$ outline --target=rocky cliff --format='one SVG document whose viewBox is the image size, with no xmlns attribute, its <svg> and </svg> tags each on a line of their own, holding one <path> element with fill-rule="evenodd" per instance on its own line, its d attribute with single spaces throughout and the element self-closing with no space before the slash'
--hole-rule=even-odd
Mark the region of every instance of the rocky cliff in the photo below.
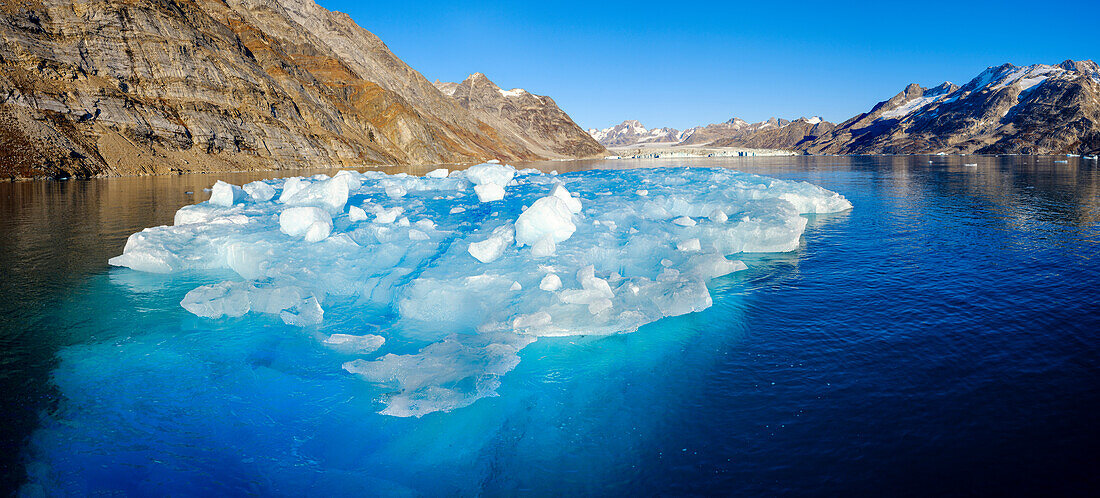
<svg viewBox="0 0 1100 498">
<path fill-rule="evenodd" d="M 816 117 L 807 119 L 803 117 L 792 121 L 782 120 L 774 126 L 763 127 L 710 142 L 706 145 L 718 147 L 737 147 L 757 149 L 803 150 L 820 137 L 830 134 L 836 128 L 834 124 Z"/>
<path fill-rule="evenodd" d="M 865 154 L 886 153 L 952 153 L 1093 154 L 1100 151 L 1100 70 L 1093 61 L 1067 61 L 1057 65 L 1035 65 L 1020 67 L 1009 64 L 988 68 L 961 88 L 948 82 L 929 89 L 912 84 L 889 100 L 881 102 L 873 108 L 838 125 L 834 131 L 800 147 L 811 153 Z"/>
<path fill-rule="evenodd" d="M 0 3 L 0 155 L 0 175 L 5 177 L 78 176 L 331 166 L 357 166 L 374 163 L 433 163 L 470 161 L 497 157 L 508 160 L 543 158 L 548 155 L 531 148 L 526 139 L 489 125 L 436 89 L 430 82 L 395 56 L 377 37 L 355 24 L 347 15 L 328 11 L 307 0 L 5 0 Z"/>
<path fill-rule="evenodd" d="M 510 137 L 514 137 L 527 149 L 548 157 L 592 157 L 606 154 L 607 150 L 576 124 L 550 97 L 537 95 L 522 89 L 503 90 L 481 73 L 474 73 L 460 83 L 436 82 L 435 86 L 444 94 L 449 96 L 461 107 L 477 118 Z"/>
</svg>

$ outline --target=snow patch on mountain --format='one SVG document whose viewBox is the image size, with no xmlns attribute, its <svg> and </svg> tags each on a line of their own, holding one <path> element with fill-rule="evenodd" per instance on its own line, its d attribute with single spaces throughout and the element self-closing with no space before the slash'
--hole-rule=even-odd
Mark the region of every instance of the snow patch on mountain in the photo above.
<svg viewBox="0 0 1100 498">
<path fill-rule="evenodd" d="M 1009 72 L 1007 76 L 1002 79 L 995 85 L 990 90 L 996 90 L 1013 85 L 1019 86 L 1023 92 L 1041 83 L 1050 77 L 1065 73 L 1063 68 L 1039 64 L 1031 66 L 1021 67 Z"/>
<path fill-rule="evenodd" d="M 528 92 L 521 88 L 515 88 L 510 90 L 506 90 L 500 89 L 499 91 L 502 96 L 509 97 L 515 97 L 527 94 Z"/>
</svg>

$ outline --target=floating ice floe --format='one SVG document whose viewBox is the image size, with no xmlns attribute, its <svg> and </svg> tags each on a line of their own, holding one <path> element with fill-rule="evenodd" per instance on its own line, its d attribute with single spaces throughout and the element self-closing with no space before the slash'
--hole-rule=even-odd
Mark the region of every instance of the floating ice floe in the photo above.
<svg viewBox="0 0 1100 498">
<path fill-rule="evenodd" d="M 189 291 L 180 304 L 189 312 L 208 319 L 274 320 L 319 331 L 332 354 L 350 355 L 343 369 L 381 387 L 382 414 L 416 416 L 459 408 L 496 393 L 501 377 L 517 365 L 523 348 L 541 336 L 626 334 L 661 318 L 703 310 L 712 304 L 706 281 L 747 267 L 728 256 L 743 252 L 779 252 L 795 250 L 808 220 L 800 214 L 837 212 L 852 208 L 845 197 L 805 182 L 784 181 L 721 169 L 676 169 L 600 170 L 558 175 L 486 163 L 461 171 L 434 170 L 423 177 L 352 172 L 251 182 L 242 188 L 219 181 L 213 188 L 210 201 L 180 208 L 172 226 L 153 227 L 131 235 L 122 253 L 109 263 L 147 272 L 209 275 L 208 283 Z M 373 334 L 362 335 L 327 323 L 344 324 L 368 316 Z M 221 282 L 227 270 L 236 276 Z"/>
</svg>

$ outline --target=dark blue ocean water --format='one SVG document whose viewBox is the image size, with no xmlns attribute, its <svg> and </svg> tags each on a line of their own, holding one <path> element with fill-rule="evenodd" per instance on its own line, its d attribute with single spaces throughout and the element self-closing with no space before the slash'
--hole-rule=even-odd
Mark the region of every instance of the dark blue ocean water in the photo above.
<svg viewBox="0 0 1100 498">
<path fill-rule="evenodd" d="M 714 306 L 703 312 L 667 319 L 623 336 L 544 338 L 522 351 L 520 366 L 504 377 L 498 396 L 452 412 L 405 420 L 383 416 L 315 346 L 316 340 L 284 327 L 234 321 L 212 324 L 180 310 L 179 299 L 195 282 L 164 283 L 105 265 L 132 231 L 169 222 L 176 208 L 200 200 L 211 176 L 0 185 L 0 438 L 4 488 L 26 492 L 209 495 L 258 494 L 542 494 L 937 495 L 1095 495 L 1098 489 L 1100 372 L 1100 166 L 1078 158 L 978 157 L 917 157 L 708 159 L 577 163 L 576 168 L 672 165 L 717 166 L 817 184 L 845 195 L 856 207 L 850 212 L 812 217 L 797 252 L 740 257 L 750 268 L 712 282 Z M 271 175 L 219 175 L 235 183 Z"/>
</svg>

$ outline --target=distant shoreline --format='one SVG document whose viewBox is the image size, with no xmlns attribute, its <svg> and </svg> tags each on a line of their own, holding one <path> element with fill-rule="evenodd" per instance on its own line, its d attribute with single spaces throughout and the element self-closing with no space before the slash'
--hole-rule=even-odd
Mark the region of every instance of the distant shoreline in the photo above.
<svg viewBox="0 0 1100 498">
<path fill-rule="evenodd" d="M 708 157 L 748 157 L 771 156 L 794 156 L 803 154 L 795 151 L 779 149 L 763 149 L 736 147 L 725 147 L 678 145 L 671 143 L 646 143 L 620 147 L 607 147 L 611 155 L 606 159 L 629 159 Z"/>
<path fill-rule="evenodd" d="M 666 143 L 654 144 L 640 144 L 623 147 L 608 148 L 610 155 L 600 158 L 553 159 L 541 161 L 504 161 L 518 166 L 535 163 L 565 163 L 613 160 L 718 158 L 786 157 L 805 156 L 825 157 L 829 156 L 846 157 L 907 157 L 912 156 L 945 157 L 957 156 L 992 157 L 1008 156 L 1074 158 L 1100 165 L 1100 160 L 1095 156 L 1068 154 L 967 154 L 945 153 L 891 154 L 807 154 L 795 151 L 775 149 L 758 149 L 733 147 L 673 146 Z M 257 173 L 282 173 L 313 174 L 349 170 L 390 170 L 401 167 L 411 174 L 422 174 L 441 167 L 453 169 L 463 169 L 481 162 L 458 163 L 392 164 L 367 164 L 355 166 L 316 166 L 288 168 L 176 171 L 165 173 L 99 175 L 88 177 L 27 177 L 11 176 L 1 183 L 15 183 L 45 181 L 81 181 L 101 179 L 128 178 L 173 177 L 177 176 Z"/>
</svg>

